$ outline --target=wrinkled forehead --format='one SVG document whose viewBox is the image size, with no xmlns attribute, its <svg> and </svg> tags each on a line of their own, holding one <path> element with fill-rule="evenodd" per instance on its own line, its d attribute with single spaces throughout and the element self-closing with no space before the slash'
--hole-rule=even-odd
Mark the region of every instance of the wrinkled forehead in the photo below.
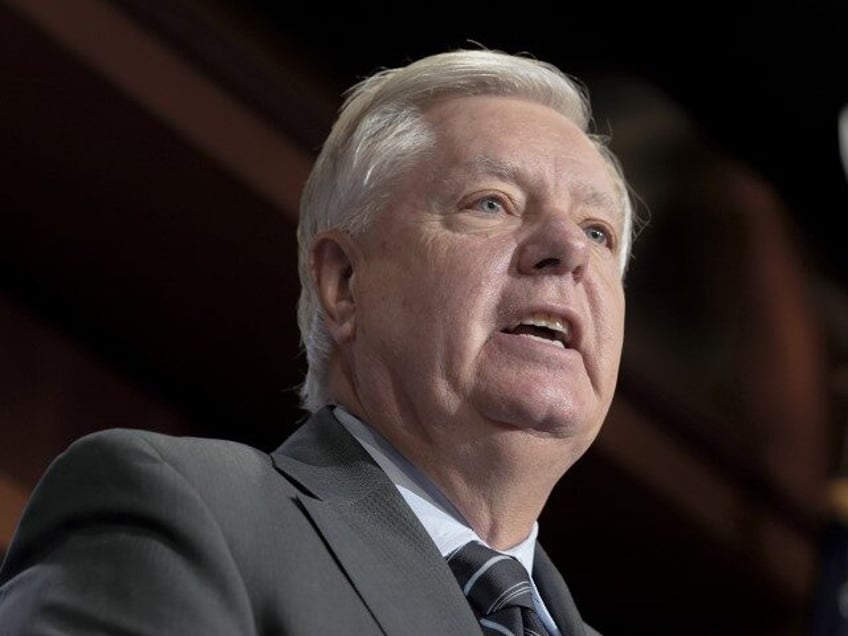
<svg viewBox="0 0 848 636">
<path fill-rule="evenodd" d="M 608 154 L 598 139 L 587 133 L 581 123 L 575 122 L 569 114 L 534 100 L 511 96 L 491 95 L 465 95 L 439 99 L 429 104 L 421 113 L 437 150 L 446 150 L 455 154 L 457 159 L 465 162 L 475 160 L 481 170 L 499 171 L 503 165 L 509 171 L 520 159 L 527 163 L 528 155 L 536 155 L 539 160 L 578 157 L 586 163 L 590 162 L 610 168 Z M 490 156 L 494 164 L 485 163 Z"/>
<path fill-rule="evenodd" d="M 426 111 L 425 120 L 432 137 L 428 163 L 418 164 L 418 170 L 429 170 L 433 180 L 464 180 L 489 177 L 530 187 L 567 188 L 570 194 L 593 206 L 617 209 L 623 217 L 627 212 L 622 200 L 626 192 L 616 167 L 599 141 L 588 135 L 565 114 L 540 103 L 510 97 L 488 96 L 473 96 L 443 100 Z"/>
</svg>

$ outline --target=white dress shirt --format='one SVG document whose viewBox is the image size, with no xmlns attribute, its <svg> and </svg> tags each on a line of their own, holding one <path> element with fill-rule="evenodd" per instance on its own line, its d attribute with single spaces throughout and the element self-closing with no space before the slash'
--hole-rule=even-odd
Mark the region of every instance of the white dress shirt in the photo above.
<svg viewBox="0 0 848 636">
<path fill-rule="evenodd" d="M 391 480 L 431 537 L 443 557 L 470 541 L 474 540 L 487 545 L 465 521 L 462 516 L 432 481 L 399 452 L 378 432 L 339 406 L 334 406 L 334 414 L 346 429 L 363 447 Z M 532 569 L 538 526 L 536 521 L 527 539 L 511 548 L 500 552 L 515 557 L 529 573 L 533 587 L 533 597 L 537 613 L 552 636 L 561 636 L 559 631 L 541 598 L 532 576 Z"/>
</svg>

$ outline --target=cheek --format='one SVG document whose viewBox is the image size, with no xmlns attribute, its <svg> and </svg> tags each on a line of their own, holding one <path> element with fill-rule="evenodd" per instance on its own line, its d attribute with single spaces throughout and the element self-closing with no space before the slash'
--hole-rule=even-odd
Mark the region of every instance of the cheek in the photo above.
<svg viewBox="0 0 848 636">
<path fill-rule="evenodd" d="M 508 263 L 508 258 L 502 257 L 495 245 L 475 237 L 452 237 L 428 241 L 420 254 L 420 259 L 425 271 L 421 276 L 428 281 L 428 286 L 431 291 L 433 303 L 438 311 L 467 312 L 478 306 L 488 304 L 492 290 L 496 289 L 499 280 L 503 282 Z"/>
<path fill-rule="evenodd" d="M 607 289 L 602 293 L 600 303 L 601 309 L 598 314 L 599 318 L 596 322 L 598 331 L 597 335 L 601 364 L 606 375 L 613 377 L 617 376 L 623 344 L 623 340 L 625 309 L 625 302 L 623 292 L 620 283 L 613 283 L 612 287 Z"/>
</svg>

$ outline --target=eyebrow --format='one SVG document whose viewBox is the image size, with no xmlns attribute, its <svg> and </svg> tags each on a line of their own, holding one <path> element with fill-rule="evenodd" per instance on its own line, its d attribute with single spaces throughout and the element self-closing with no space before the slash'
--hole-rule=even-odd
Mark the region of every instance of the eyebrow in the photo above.
<svg viewBox="0 0 848 636">
<path fill-rule="evenodd" d="M 591 208 L 616 211 L 619 215 L 624 216 L 623 206 L 619 197 L 598 189 L 593 185 L 584 181 L 577 181 L 570 184 L 570 189 L 581 204 Z M 480 155 L 467 162 L 466 167 L 474 174 L 485 174 L 512 181 L 517 183 L 522 181 L 523 170 L 514 163 L 484 155 Z"/>
<path fill-rule="evenodd" d="M 521 170 L 517 165 L 511 162 L 498 159 L 488 156 L 480 155 L 467 162 L 466 167 L 476 174 L 486 174 L 515 181 L 520 181 Z"/>
<path fill-rule="evenodd" d="M 575 192 L 581 203 L 589 207 L 615 210 L 622 213 L 622 206 L 621 201 L 617 197 L 596 188 L 591 184 L 584 182 L 578 182 L 572 185 L 572 190 Z"/>
</svg>

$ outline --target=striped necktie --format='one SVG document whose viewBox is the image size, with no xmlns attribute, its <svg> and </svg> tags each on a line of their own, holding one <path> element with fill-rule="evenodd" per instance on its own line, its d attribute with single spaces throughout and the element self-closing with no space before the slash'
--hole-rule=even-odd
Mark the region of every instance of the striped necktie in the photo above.
<svg viewBox="0 0 848 636">
<path fill-rule="evenodd" d="M 448 563 L 479 621 L 484 633 L 488 636 L 549 636 L 534 607 L 531 582 L 526 569 L 514 558 L 495 551 L 477 542 L 470 542 L 457 549 L 446 557 Z"/>
</svg>

